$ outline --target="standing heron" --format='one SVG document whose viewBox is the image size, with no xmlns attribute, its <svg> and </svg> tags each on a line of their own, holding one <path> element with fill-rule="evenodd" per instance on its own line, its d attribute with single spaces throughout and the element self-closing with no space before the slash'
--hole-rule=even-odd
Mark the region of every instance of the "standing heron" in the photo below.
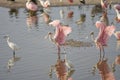
<svg viewBox="0 0 120 80">
<path fill-rule="evenodd" d="M 20 49 L 15 43 L 11 42 L 9 36 L 8 35 L 3 37 L 6 38 L 8 45 L 12 50 L 13 52 L 13 58 L 15 58 L 15 51 Z"/>
</svg>

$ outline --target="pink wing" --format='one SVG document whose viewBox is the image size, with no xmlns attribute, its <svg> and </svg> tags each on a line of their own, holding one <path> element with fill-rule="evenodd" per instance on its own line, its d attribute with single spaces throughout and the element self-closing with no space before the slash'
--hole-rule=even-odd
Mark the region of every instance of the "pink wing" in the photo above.
<svg viewBox="0 0 120 80">
<path fill-rule="evenodd" d="M 70 32 L 71 34 L 72 30 L 71 27 L 67 26 L 62 26 L 63 31 L 65 36 L 67 36 Z"/>
<path fill-rule="evenodd" d="M 116 28 L 116 27 L 112 25 L 112 26 L 105 27 L 107 28 L 105 29 L 106 35 L 107 33 L 109 37 L 113 34 Z"/>
</svg>

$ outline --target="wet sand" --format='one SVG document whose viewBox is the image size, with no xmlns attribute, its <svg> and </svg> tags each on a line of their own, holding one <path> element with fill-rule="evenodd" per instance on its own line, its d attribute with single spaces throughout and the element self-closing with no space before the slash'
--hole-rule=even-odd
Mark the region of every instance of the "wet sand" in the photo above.
<svg viewBox="0 0 120 80">
<path fill-rule="evenodd" d="M 25 4 L 27 0 L 15 0 L 15 2 L 11 2 L 6 0 L 0 0 L 0 6 L 3 7 L 12 7 L 21 8 L 25 7 Z M 80 0 L 74 0 L 74 2 L 73 3 L 69 3 L 69 1 L 67 0 L 63 0 L 62 4 L 61 2 L 60 4 L 60 0 L 50 0 L 51 6 L 68 6 L 72 5 L 70 6 L 75 5 L 81 5 L 79 4 L 83 5 L 78 1 Z M 86 0 L 86 4 L 100 4 L 100 0 Z M 118 0 L 113 0 L 112 3 L 120 3 L 120 1 Z M 38 5 L 41 6 L 39 2 L 38 0 Z M 110 2 L 111 0 L 108 1 Z"/>
</svg>

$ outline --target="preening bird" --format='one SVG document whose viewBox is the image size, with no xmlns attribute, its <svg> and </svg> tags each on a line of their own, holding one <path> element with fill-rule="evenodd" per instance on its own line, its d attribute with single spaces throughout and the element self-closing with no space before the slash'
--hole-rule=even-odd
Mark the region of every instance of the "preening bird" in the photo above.
<svg viewBox="0 0 120 80">
<path fill-rule="evenodd" d="M 20 49 L 15 43 L 11 42 L 9 36 L 8 35 L 3 37 L 6 38 L 8 45 L 12 50 L 13 52 L 13 58 L 15 58 L 15 51 Z"/>
</svg>

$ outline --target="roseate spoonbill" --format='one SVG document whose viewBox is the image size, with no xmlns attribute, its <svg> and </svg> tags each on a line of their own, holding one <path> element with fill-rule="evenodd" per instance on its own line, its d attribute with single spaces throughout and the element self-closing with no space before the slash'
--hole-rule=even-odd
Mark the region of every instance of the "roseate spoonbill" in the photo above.
<svg viewBox="0 0 120 80">
<path fill-rule="evenodd" d="M 67 26 L 63 26 L 60 22 L 59 20 L 55 20 L 49 23 L 49 25 L 51 25 L 55 27 L 56 27 L 55 34 L 51 33 L 48 33 L 47 37 L 49 37 L 51 41 L 55 41 L 53 42 L 57 45 L 58 49 L 59 50 L 60 50 L 60 46 L 64 44 L 65 43 L 65 39 L 69 33 L 71 33 L 72 30 L 71 27 Z"/>
<path fill-rule="evenodd" d="M 26 8 L 31 11 L 33 11 L 33 12 L 38 10 L 38 7 L 36 3 L 35 3 L 31 0 L 27 0 L 26 4 Z"/>
<path fill-rule="evenodd" d="M 71 63 L 72 62 L 67 59 L 67 55 L 65 53 L 65 64 L 68 68 L 69 70 L 74 68 L 73 64 Z"/>
<path fill-rule="evenodd" d="M 51 22 L 48 24 L 56 27 L 56 29 L 54 37 L 55 40 L 59 45 L 64 44 L 65 40 L 65 37 L 72 31 L 71 27 L 62 25 L 59 20 L 55 20 Z"/>
<path fill-rule="evenodd" d="M 96 25 L 97 28 L 99 28 L 99 33 L 97 37 L 95 39 L 94 37 L 94 33 L 91 33 L 92 36 L 93 34 L 92 39 L 92 41 L 93 39 L 96 45 L 100 50 L 100 58 L 101 60 L 101 56 L 103 59 L 105 54 L 104 50 L 104 46 L 107 46 L 107 42 L 109 38 L 114 32 L 116 27 L 112 25 L 110 26 L 106 26 L 104 22 L 100 21 L 97 21 L 95 25 Z M 103 51 L 103 55 L 102 57 L 101 55 L 101 51 Z"/>
<path fill-rule="evenodd" d="M 11 42 L 9 36 L 7 35 L 3 37 L 6 38 L 8 45 L 13 51 L 13 58 L 15 58 L 15 51 L 20 49 L 15 43 Z"/>
<path fill-rule="evenodd" d="M 102 8 L 106 11 L 108 6 L 108 4 L 107 0 L 101 0 L 101 4 Z"/>
<path fill-rule="evenodd" d="M 43 1 L 44 0 L 39 0 L 42 7 L 46 8 L 50 6 L 50 1 L 49 0 Z"/>
</svg>

